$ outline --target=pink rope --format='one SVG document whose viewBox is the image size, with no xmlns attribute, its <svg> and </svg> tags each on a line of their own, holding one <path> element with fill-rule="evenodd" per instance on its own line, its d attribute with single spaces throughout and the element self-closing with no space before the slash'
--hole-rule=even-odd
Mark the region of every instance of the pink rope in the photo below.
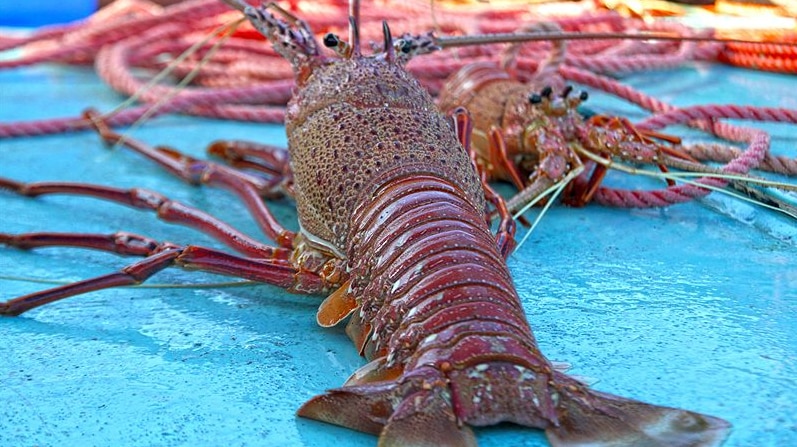
<svg viewBox="0 0 797 447">
<path fill-rule="evenodd" d="M 653 116 L 638 124 L 638 127 L 648 129 L 658 129 L 669 125 L 685 123 L 693 120 L 725 118 L 775 122 L 797 123 L 797 110 L 782 108 L 729 105 L 700 105 L 681 108 Z"/>
<path fill-rule="evenodd" d="M 128 11 L 116 14 L 104 10 L 98 13 L 102 19 L 43 29 L 26 38 L 0 36 L 0 49 L 23 48 L 23 57 L 0 62 L 0 70 L 49 62 L 72 64 L 94 63 L 99 76 L 114 89 L 127 95 L 139 92 L 144 82 L 132 72 L 137 68 L 161 69 L 164 65 L 163 54 L 176 55 L 204 37 L 210 30 L 239 15 L 217 0 L 191 0 L 166 8 L 155 7 L 143 0 Z M 291 94 L 294 79 L 291 70 L 250 26 L 244 25 L 225 44 L 198 74 L 193 85 L 177 93 L 171 85 L 160 84 L 141 94 L 139 100 L 145 104 L 115 114 L 108 123 L 112 125 L 129 125 L 142 117 L 151 106 L 163 98 L 176 93 L 157 113 L 186 113 L 206 117 L 261 122 L 281 122 L 284 118 L 284 106 Z M 637 43 L 617 45 L 618 41 L 594 42 L 569 42 L 567 59 L 558 72 L 567 79 L 614 93 L 655 112 L 672 111 L 671 106 L 592 72 L 617 73 L 674 66 L 689 60 L 713 60 L 722 48 L 720 44 L 666 43 L 651 45 Z M 362 4 L 362 34 L 364 42 L 381 40 L 381 19 L 388 19 L 394 31 L 421 33 L 438 26 L 444 32 L 511 32 L 528 21 L 525 7 L 500 11 L 478 6 L 466 11 L 448 12 L 438 7 L 433 21 L 428 1 L 391 2 L 390 8 L 368 2 Z M 495 58 L 503 46 L 492 45 L 445 51 L 418 58 L 408 68 L 433 93 L 439 90 L 445 78 L 466 64 Z M 665 30 L 694 34 L 692 30 L 672 24 L 650 24 L 623 18 L 614 12 L 597 12 L 554 20 L 561 28 L 571 31 L 594 31 Z M 327 32 L 345 33 L 347 1 L 320 0 L 309 4 L 297 4 L 295 13 L 320 34 Z M 0 138 L 67 132 L 89 128 L 88 122 L 79 117 L 62 117 L 24 122 L 0 123 Z M 540 42 L 522 45 L 517 66 L 530 72 L 540 68 L 540 62 L 550 50 L 550 43 Z M 700 121 L 692 124 L 720 135 L 732 135 L 731 128 Z M 175 69 L 173 74 L 181 76 L 189 72 L 196 59 L 208 51 L 206 46 L 190 60 Z"/>
<path fill-rule="evenodd" d="M 726 144 L 716 143 L 696 143 L 680 147 L 681 149 L 698 160 L 705 161 L 721 162 L 726 163 L 739 156 L 740 152 L 738 148 Z M 793 158 L 783 155 L 779 155 L 767 154 L 756 169 L 767 171 L 787 176 L 793 176 L 797 175 L 797 158 Z"/>
</svg>

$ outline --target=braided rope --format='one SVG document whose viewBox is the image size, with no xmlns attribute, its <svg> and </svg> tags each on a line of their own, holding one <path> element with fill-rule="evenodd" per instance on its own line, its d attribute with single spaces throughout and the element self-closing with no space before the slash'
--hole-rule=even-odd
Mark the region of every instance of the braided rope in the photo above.
<svg viewBox="0 0 797 447">
<path fill-rule="evenodd" d="M 259 122 L 282 122 L 293 85 L 293 72 L 253 30 L 242 27 L 198 72 L 192 87 L 178 89 L 160 83 L 142 92 L 145 82 L 132 73 L 138 67 L 163 68 L 162 54 L 178 54 L 203 38 L 207 31 L 221 25 L 228 8 L 217 0 L 194 0 L 163 9 L 142 7 L 137 13 L 116 17 L 108 13 L 100 20 L 43 29 L 26 38 L 0 37 L 0 49 L 26 47 L 22 58 L 0 61 L 0 69 L 50 62 L 81 64 L 94 62 L 98 75 L 114 89 L 128 95 L 137 95 L 145 104 L 116 113 L 107 121 L 113 126 L 128 125 L 149 114 L 180 112 L 207 117 Z M 769 138 L 765 133 L 717 122 L 717 117 L 795 122 L 793 112 L 782 109 L 745 108 L 736 106 L 675 109 L 675 107 L 597 73 L 619 73 L 677 66 L 689 60 L 725 60 L 739 64 L 744 63 L 793 70 L 781 61 L 794 62 L 794 47 L 768 44 L 756 45 L 684 42 L 651 44 L 643 42 L 570 42 L 566 56 L 562 45 L 552 52 L 549 42 L 526 43 L 517 53 L 517 66 L 524 71 L 550 74 L 555 68 L 563 78 L 611 93 L 653 112 L 654 116 L 640 124 L 640 128 L 656 128 L 683 122 L 727 139 L 746 143 L 748 149 L 720 152 L 718 145 L 708 157 L 726 163 L 726 171 L 744 173 L 762 163 L 762 168 L 791 173 L 797 171 L 794 160 L 768 155 Z M 473 32 L 512 32 L 524 23 L 525 9 L 497 11 L 476 8 L 459 14 L 437 11 L 433 20 L 426 2 L 417 1 L 386 8 L 363 4 L 362 38 L 379 40 L 381 19 L 390 20 L 394 28 L 403 30 L 439 28 L 443 30 Z M 502 47 L 489 45 L 433 54 L 413 61 L 408 68 L 432 93 L 438 91 L 444 79 L 463 66 L 477 61 L 492 60 Z M 686 184 L 655 191 L 624 191 L 601 187 L 595 197 L 599 202 L 617 206 L 665 206 L 708 194 L 707 190 Z M 648 30 L 697 34 L 689 28 L 673 24 L 647 23 L 623 18 L 614 13 L 597 13 L 555 20 L 555 25 L 569 31 L 613 31 Z M 89 128 L 88 121 L 75 117 L 0 124 L 0 138 L 67 132 Z M 345 1 L 328 0 L 301 12 L 301 17 L 319 32 L 346 29 Z M 194 70 L 194 60 L 174 66 L 174 74 L 182 76 Z M 151 105 L 171 96 L 156 112 L 150 111 Z M 702 179 L 705 184 L 722 185 L 722 180 Z M 198 58 L 208 53 L 205 46 L 193 57 Z M 553 54 L 552 62 L 539 62 Z"/>
<path fill-rule="evenodd" d="M 639 128 L 660 128 L 670 125 L 684 123 L 692 120 L 725 118 L 775 122 L 797 123 L 797 110 L 782 108 L 729 105 L 700 105 L 680 108 L 663 114 L 655 115 L 638 124 Z"/>
<path fill-rule="evenodd" d="M 717 60 L 733 65 L 767 71 L 793 74 L 797 74 L 797 49 L 794 45 L 797 40 L 797 34 L 792 33 L 786 35 L 778 36 L 779 42 L 745 43 L 727 43 L 717 56 Z"/>
<path fill-rule="evenodd" d="M 680 149 L 698 160 L 726 163 L 738 157 L 741 152 L 737 147 L 719 143 L 695 143 L 689 145 L 681 146 Z M 782 155 L 767 154 L 756 169 L 762 170 L 787 176 L 793 176 L 797 175 L 797 159 Z"/>
</svg>

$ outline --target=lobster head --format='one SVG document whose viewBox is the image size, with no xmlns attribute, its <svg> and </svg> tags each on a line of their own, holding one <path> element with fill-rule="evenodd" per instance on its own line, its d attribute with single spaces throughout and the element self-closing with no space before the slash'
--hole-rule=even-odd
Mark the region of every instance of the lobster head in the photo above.
<svg viewBox="0 0 797 447">
<path fill-rule="evenodd" d="M 222 0 L 227 4 L 242 12 L 249 21 L 273 46 L 274 50 L 290 62 L 295 72 L 298 86 L 301 88 L 316 68 L 334 63 L 340 60 L 364 60 L 361 50 L 359 31 L 359 1 L 354 0 L 350 2 L 349 14 L 349 36 L 348 41 L 343 40 L 333 33 L 326 34 L 322 40 L 324 46 L 333 50 L 337 57 L 330 57 L 321 54 L 318 42 L 307 23 L 272 1 L 257 8 L 250 6 L 243 0 Z M 367 59 L 382 59 L 389 62 L 394 61 L 402 65 L 415 55 L 428 53 L 439 49 L 431 33 L 418 36 L 404 35 L 394 40 L 387 23 L 383 21 L 383 49 Z"/>
<path fill-rule="evenodd" d="M 386 23 L 382 23 L 382 45 L 371 54 L 364 55 L 360 46 L 358 2 L 350 3 L 348 41 L 330 33 L 318 40 L 305 22 L 273 3 L 257 8 L 246 5 L 242 0 L 224 0 L 244 13 L 252 24 L 293 67 L 297 86 L 287 106 L 285 120 L 299 222 L 303 233 L 315 248 L 340 258 L 346 253 L 352 214 L 358 204 L 364 204 L 371 193 L 403 169 L 421 169 L 436 172 L 446 178 L 451 178 L 471 195 L 475 203 L 483 204 L 483 192 L 471 162 L 454 134 L 451 121 L 438 112 L 431 97 L 403 67 L 412 56 L 433 51 L 437 48 L 431 35 L 419 36 L 404 35 L 394 40 Z"/>
</svg>

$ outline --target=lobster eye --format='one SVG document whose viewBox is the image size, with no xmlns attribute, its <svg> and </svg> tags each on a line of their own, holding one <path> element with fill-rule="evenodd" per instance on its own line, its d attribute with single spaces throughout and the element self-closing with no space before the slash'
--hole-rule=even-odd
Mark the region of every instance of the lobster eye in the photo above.
<svg viewBox="0 0 797 447">
<path fill-rule="evenodd" d="M 540 95 L 549 99 L 552 93 L 552 87 L 550 86 L 546 86 L 540 91 Z"/>
<path fill-rule="evenodd" d="M 563 90 L 561 94 L 562 99 L 563 98 L 567 98 L 572 91 L 573 90 L 573 86 L 571 85 L 567 85 Z"/>
<path fill-rule="evenodd" d="M 406 40 L 401 40 L 399 43 L 399 49 L 402 53 L 407 54 L 411 53 L 412 48 L 412 44 L 410 41 Z"/>
<path fill-rule="evenodd" d="M 324 36 L 323 40 L 323 44 L 328 48 L 332 48 L 337 46 L 340 41 L 338 37 L 334 34 L 332 33 L 328 33 Z"/>
<path fill-rule="evenodd" d="M 534 105 L 539 104 L 542 102 L 542 97 L 538 94 L 534 93 L 529 95 L 529 102 Z"/>
<path fill-rule="evenodd" d="M 582 91 L 579 97 L 581 101 L 585 101 L 587 100 L 589 95 L 588 94 L 586 91 Z"/>
</svg>

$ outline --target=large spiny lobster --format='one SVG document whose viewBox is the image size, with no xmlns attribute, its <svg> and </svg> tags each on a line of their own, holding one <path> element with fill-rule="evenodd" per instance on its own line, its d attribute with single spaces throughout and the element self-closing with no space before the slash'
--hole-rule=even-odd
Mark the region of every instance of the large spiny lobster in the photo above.
<svg viewBox="0 0 797 447">
<path fill-rule="evenodd" d="M 0 303 L 1 313 L 12 316 L 48 302 L 87 291 L 144 280 L 170 264 L 247 277 L 304 292 L 332 291 L 318 310 L 318 323 L 330 327 L 349 317 L 346 331 L 359 351 L 372 361 L 355 373 L 343 386 L 311 399 L 299 409 L 300 415 L 380 435 L 380 445 L 475 445 L 475 438 L 469 426 L 491 425 L 504 421 L 544 429 L 553 445 L 717 445 L 730 427 L 724 420 L 683 410 L 660 407 L 595 391 L 557 370 L 538 350 L 504 260 L 511 248 L 512 228 L 506 212 L 498 235 L 492 234 L 485 220 L 486 198 L 502 209 L 502 202 L 482 184 L 464 147 L 469 147 L 469 118 L 459 111 L 454 126 L 437 110 L 431 98 L 402 67 L 415 49 L 412 40 L 394 40 L 385 24 L 383 49 L 370 57 L 361 54 L 354 1 L 348 42 L 328 34 L 323 44 L 336 50 L 338 57 L 322 56 L 308 26 L 273 5 L 258 9 L 230 0 L 295 68 L 298 90 L 289 105 L 286 123 L 293 176 L 291 186 L 296 199 L 301 229 L 297 235 L 270 221 L 265 224 L 280 247 L 264 247 L 250 242 L 202 215 L 145 192 L 128 193 L 82 185 L 27 185 L 4 180 L 6 187 L 28 195 L 69 192 L 125 201 L 210 230 L 252 258 L 239 258 L 201 247 L 157 246 L 132 238 L 115 242 L 149 252 L 147 259 L 122 272 Z M 190 180 L 221 184 L 239 193 L 261 218 L 271 216 L 253 200 L 255 179 L 189 160 L 170 150 L 137 148 Z M 106 141 L 137 145 L 105 128 L 97 116 L 90 114 Z M 53 242 L 7 238 L 6 243 L 24 247 Z M 59 241 L 106 247 L 95 241 L 63 239 Z M 288 18 L 289 24 L 275 16 L 272 10 Z"/>
</svg>

